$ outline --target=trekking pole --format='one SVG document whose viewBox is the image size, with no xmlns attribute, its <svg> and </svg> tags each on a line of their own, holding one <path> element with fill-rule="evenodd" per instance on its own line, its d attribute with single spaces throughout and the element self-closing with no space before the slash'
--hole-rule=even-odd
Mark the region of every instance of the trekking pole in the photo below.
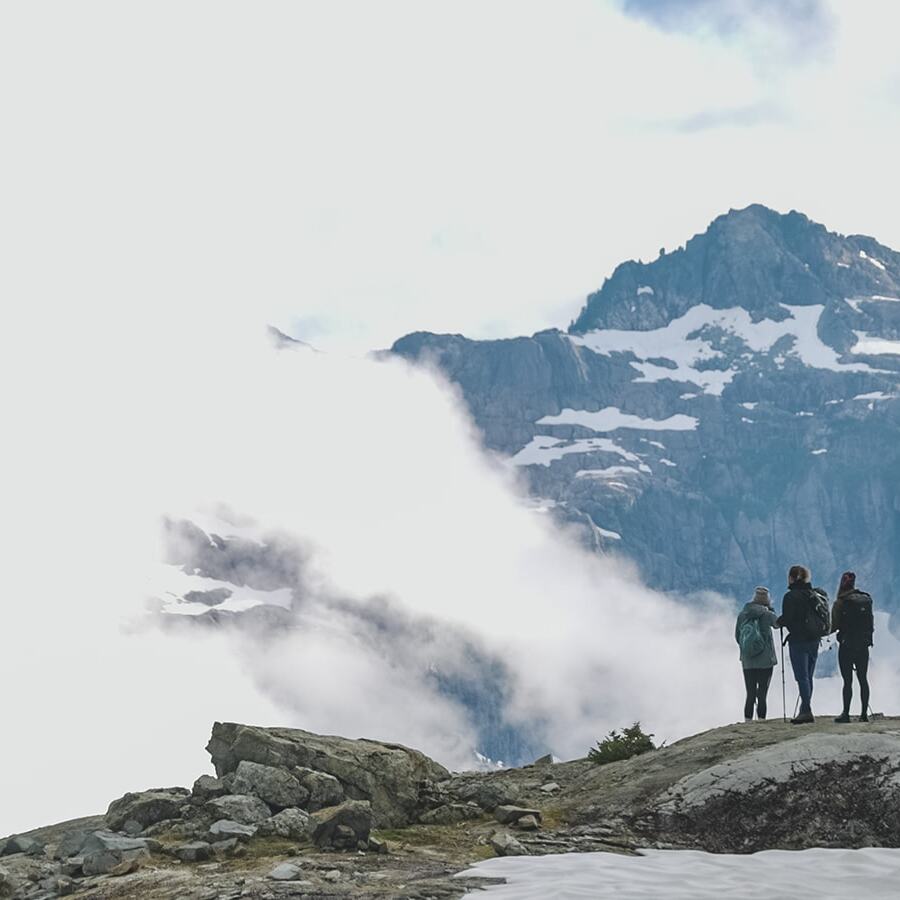
<svg viewBox="0 0 900 900">
<path fill-rule="evenodd" d="M 783 627 L 780 628 L 781 648 L 781 662 L 782 684 L 783 712 L 783 723 L 787 723 L 786 714 L 786 696 L 785 679 L 784 656 L 784 650 Z"/>
</svg>

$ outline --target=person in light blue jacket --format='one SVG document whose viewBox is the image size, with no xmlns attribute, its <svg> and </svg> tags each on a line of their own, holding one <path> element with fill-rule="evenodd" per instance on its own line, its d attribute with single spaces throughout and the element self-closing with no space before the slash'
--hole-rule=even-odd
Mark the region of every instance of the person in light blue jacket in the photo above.
<svg viewBox="0 0 900 900">
<path fill-rule="evenodd" d="M 735 639 L 739 646 L 746 691 L 746 698 L 744 710 L 744 722 L 753 722 L 754 706 L 758 719 L 765 720 L 767 713 L 767 695 L 777 657 L 775 649 L 772 628 L 777 619 L 768 590 L 764 587 L 757 587 L 752 601 L 747 603 L 738 615 L 735 630 Z"/>
</svg>

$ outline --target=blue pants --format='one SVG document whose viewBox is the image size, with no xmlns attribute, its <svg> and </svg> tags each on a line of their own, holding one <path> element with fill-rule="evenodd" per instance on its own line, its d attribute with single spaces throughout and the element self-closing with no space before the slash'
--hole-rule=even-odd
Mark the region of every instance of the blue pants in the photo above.
<svg viewBox="0 0 900 900">
<path fill-rule="evenodd" d="M 813 679 L 819 648 L 819 640 L 801 641 L 789 643 L 790 660 L 800 693 L 800 713 L 811 713 L 811 699 L 813 691 Z"/>
</svg>

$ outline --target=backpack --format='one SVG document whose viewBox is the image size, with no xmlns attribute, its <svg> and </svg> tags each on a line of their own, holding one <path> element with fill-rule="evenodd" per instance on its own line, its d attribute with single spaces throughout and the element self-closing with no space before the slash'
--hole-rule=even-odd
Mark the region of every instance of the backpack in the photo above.
<svg viewBox="0 0 900 900">
<path fill-rule="evenodd" d="M 870 646 L 874 629 L 874 623 L 871 596 L 861 591 L 855 591 L 853 597 L 848 596 L 842 603 L 840 619 L 839 639 L 841 643 L 846 642 L 853 645 Z"/>
<path fill-rule="evenodd" d="M 739 643 L 742 659 L 748 659 L 758 656 L 764 652 L 766 644 L 760 629 L 758 619 L 753 618 L 747 621 L 742 625 L 739 631 Z"/>
<path fill-rule="evenodd" d="M 804 623 L 807 631 L 815 638 L 822 638 L 830 634 L 831 628 L 829 601 L 827 593 L 822 588 L 813 588 Z"/>
</svg>

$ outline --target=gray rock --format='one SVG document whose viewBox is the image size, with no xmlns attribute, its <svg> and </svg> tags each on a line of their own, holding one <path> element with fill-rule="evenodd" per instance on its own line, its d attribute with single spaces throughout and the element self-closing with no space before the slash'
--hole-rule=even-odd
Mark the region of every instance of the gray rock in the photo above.
<svg viewBox="0 0 900 900">
<path fill-rule="evenodd" d="M 294 808 L 283 810 L 261 823 L 259 829 L 261 834 L 272 835 L 299 840 L 309 839 L 311 835 L 310 814 L 301 809 Z"/>
<path fill-rule="evenodd" d="M 543 785 L 539 788 L 541 792 L 549 794 L 554 793 L 560 790 L 560 785 L 555 782 L 550 782 Z"/>
<path fill-rule="evenodd" d="M 513 824 L 518 829 L 531 831 L 540 829 L 540 823 L 538 819 L 535 815 L 531 814 L 520 818 Z"/>
<path fill-rule="evenodd" d="M 498 856 L 515 856 L 528 855 L 527 849 L 513 836 L 505 832 L 498 832 L 493 835 L 491 839 L 491 846 Z"/>
<path fill-rule="evenodd" d="M 498 806 L 494 811 L 494 815 L 497 821 L 503 824 L 514 824 L 524 817 L 533 816 L 539 823 L 542 819 L 541 812 L 538 810 L 506 805 L 502 806 Z"/>
<path fill-rule="evenodd" d="M 497 779 L 487 780 L 475 778 L 464 781 L 453 786 L 453 795 L 460 801 L 476 803 L 480 808 L 488 812 L 493 812 L 498 806 L 515 805 L 519 798 L 520 794 L 519 788 L 508 779 Z"/>
<path fill-rule="evenodd" d="M 227 785 L 224 780 L 207 774 L 203 774 L 197 778 L 192 788 L 192 796 L 200 800 L 204 801 L 233 792 L 231 785 Z"/>
<path fill-rule="evenodd" d="M 550 765 L 554 763 L 554 758 L 552 754 L 547 754 L 542 756 L 534 761 L 533 766 L 539 766 Z"/>
<path fill-rule="evenodd" d="M 65 833 L 58 841 L 53 849 L 52 856 L 55 860 L 62 860 L 79 855 L 90 833 L 83 830 L 77 829 Z"/>
<path fill-rule="evenodd" d="M 0 898 L 13 898 L 18 894 L 20 887 L 18 880 L 14 878 L 12 874 L 4 868 L 0 868 Z"/>
<path fill-rule="evenodd" d="M 449 771 L 419 752 L 396 744 L 322 736 L 296 729 L 278 728 L 261 728 L 230 723 L 215 723 L 207 749 L 220 776 L 236 770 L 241 761 L 246 760 L 290 770 L 297 766 L 313 769 L 332 775 L 342 784 L 345 796 L 370 801 L 375 820 L 382 827 L 400 827 L 413 821 L 420 805 L 419 786 L 426 781 L 442 781 L 449 778 Z"/>
<path fill-rule="evenodd" d="M 32 856 L 38 856 L 44 853 L 45 846 L 43 842 L 34 838 L 22 835 L 12 835 L 6 840 L 1 854 L 6 856 L 21 853 Z"/>
<path fill-rule="evenodd" d="M 83 876 L 83 856 L 74 856 L 60 862 L 60 871 L 64 876 L 75 877 L 79 877 Z"/>
<path fill-rule="evenodd" d="M 143 832 L 144 828 L 141 823 L 133 819 L 128 819 L 124 824 L 120 830 L 123 833 L 130 836 L 138 836 Z"/>
<path fill-rule="evenodd" d="M 482 812 L 479 807 L 466 804 L 447 804 L 425 812 L 419 818 L 420 824 L 431 825 L 451 825 L 481 817 Z"/>
<path fill-rule="evenodd" d="M 333 869 L 324 873 L 323 878 L 327 881 L 333 883 L 340 881 L 342 877 L 342 873 L 338 869 Z"/>
<path fill-rule="evenodd" d="M 312 840 L 319 848 L 332 847 L 339 849 L 355 849 L 358 843 L 368 841 L 373 819 L 371 804 L 367 801 L 347 801 L 339 805 L 321 810 L 311 814 L 310 821 Z"/>
<path fill-rule="evenodd" d="M 193 590 L 186 593 L 182 598 L 184 602 L 191 603 L 201 603 L 208 606 L 215 606 L 222 603 L 232 596 L 233 591 L 227 588 L 222 587 L 209 590 Z"/>
<path fill-rule="evenodd" d="M 309 793 L 308 801 L 302 806 L 311 812 L 330 806 L 336 805 L 344 800 L 344 789 L 339 780 L 332 775 L 305 767 L 297 766 L 291 771 Z"/>
<path fill-rule="evenodd" d="M 309 791 L 289 772 L 281 768 L 265 765 L 243 759 L 237 766 L 232 789 L 237 794 L 251 794 L 258 797 L 274 810 L 299 807 L 303 806 L 309 798 Z"/>
<path fill-rule="evenodd" d="M 172 853 L 176 858 L 183 862 L 200 862 L 208 860 L 213 857 L 213 848 L 209 843 L 201 841 L 196 841 L 176 846 L 173 848 Z"/>
<path fill-rule="evenodd" d="M 386 841 L 380 839 L 370 835 L 368 842 L 368 850 L 372 852 L 384 854 L 388 853 L 388 845 Z"/>
<path fill-rule="evenodd" d="M 263 821 L 271 816 L 271 810 L 264 802 L 255 796 L 234 794 L 216 798 L 206 803 L 205 809 L 218 819 L 228 819 L 245 825 L 256 825 Z"/>
<path fill-rule="evenodd" d="M 114 831 L 120 831 L 128 821 L 132 820 L 140 824 L 142 829 L 164 820 L 180 818 L 182 807 L 190 792 L 183 788 L 165 788 L 127 794 L 111 803 L 106 814 L 107 826 Z"/>
<path fill-rule="evenodd" d="M 209 841 L 216 842 L 230 839 L 234 839 L 245 842 L 250 840 L 257 832 L 257 826 L 253 825 L 248 825 L 225 819 L 221 819 L 213 823 L 209 828 L 207 835 Z"/>
<path fill-rule="evenodd" d="M 91 833 L 86 839 L 81 850 L 82 864 L 81 868 L 85 876 L 105 874 L 126 874 L 150 856 L 146 840 L 139 838 L 129 838 L 109 832 L 98 831 Z"/>
<path fill-rule="evenodd" d="M 276 881 L 293 881 L 298 879 L 302 873 L 300 866 L 292 863 L 281 863 L 273 868 L 268 875 L 269 878 Z"/>
</svg>

